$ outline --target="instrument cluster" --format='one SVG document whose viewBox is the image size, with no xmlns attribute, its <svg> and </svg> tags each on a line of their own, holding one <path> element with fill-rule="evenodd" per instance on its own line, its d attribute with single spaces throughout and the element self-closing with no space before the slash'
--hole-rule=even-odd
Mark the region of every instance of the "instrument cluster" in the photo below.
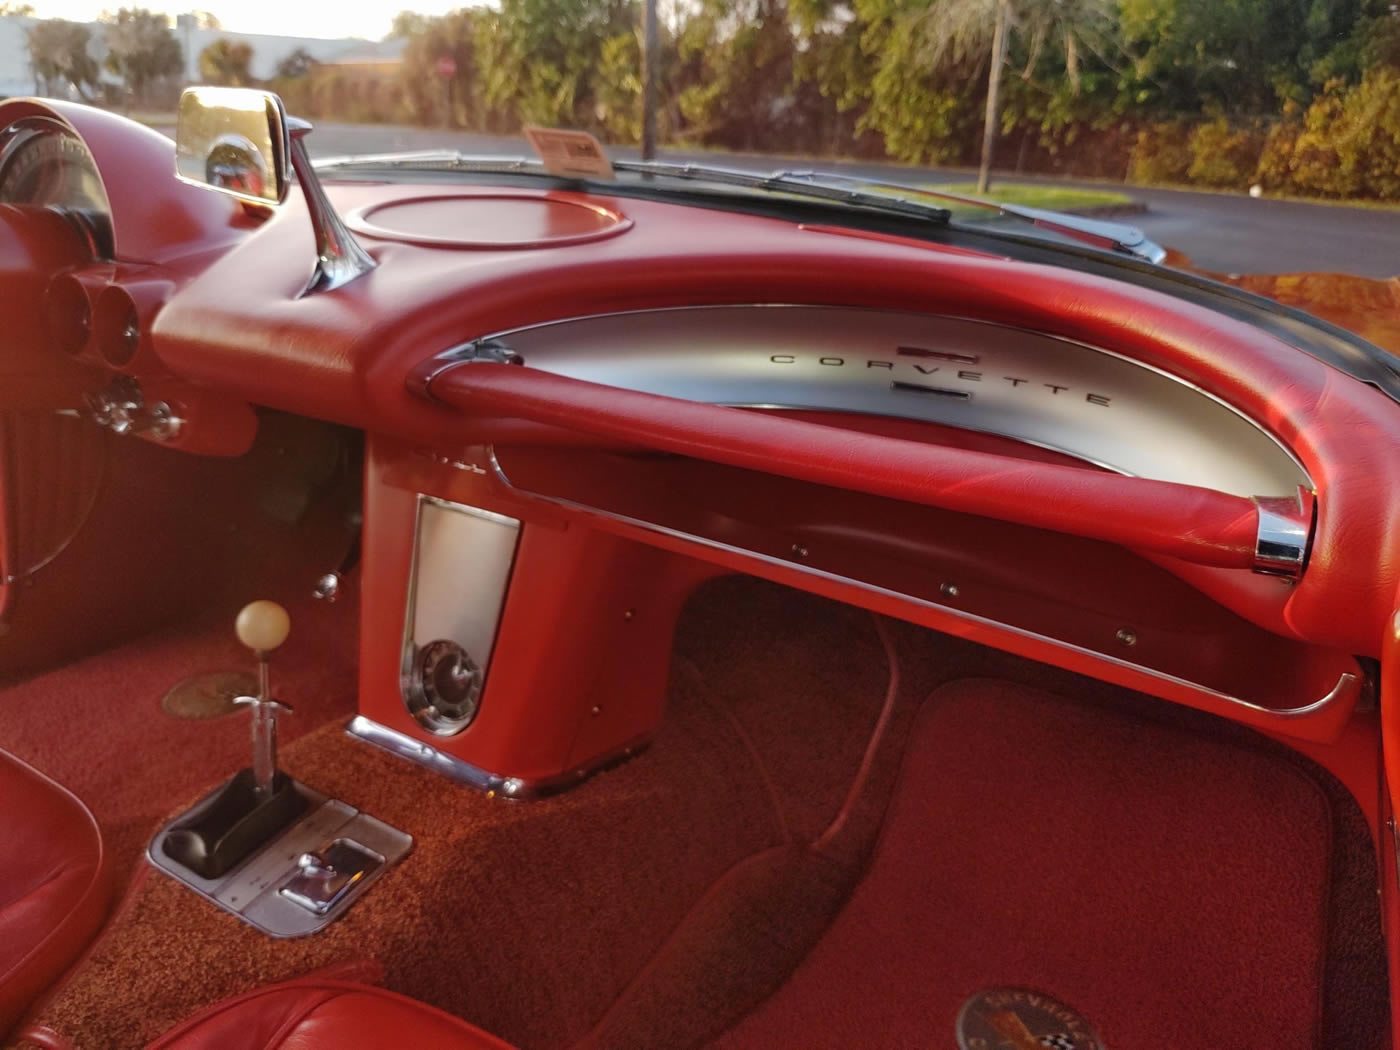
<svg viewBox="0 0 1400 1050">
<path fill-rule="evenodd" d="M 59 121 L 43 116 L 27 116 L 14 121 L 0 131 L 0 204 L 50 208 L 64 215 L 89 243 L 94 259 L 111 259 L 114 254 L 111 208 L 106 189 L 91 152 L 81 138 Z"/>
</svg>

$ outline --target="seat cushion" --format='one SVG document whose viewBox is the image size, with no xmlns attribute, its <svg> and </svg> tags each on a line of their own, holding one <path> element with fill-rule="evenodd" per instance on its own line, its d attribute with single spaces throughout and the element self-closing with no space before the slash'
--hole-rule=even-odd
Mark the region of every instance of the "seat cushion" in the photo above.
<svg viewBox="0 0 1400 1050">
<path fill-rule="evenodd" d="M 399 1050 L 408 1046 L 436 1050 L 511 1050 L 509 1045 L 451 1015 L 410 998 L 372 986 L 313 977 L 263 988 L 210 1006 L 151 1044 L 148 1050 Z"/>
<path fill-rule="evenodd" d="M 107 872 L 100 833 L 92 814 L 74 795 L 32 767 L 0 751 L 0 1037 L 11 1028 L 34 999 L 62 974 L 95 934 L 104 917 L 109 900 Z"/>
</svg>

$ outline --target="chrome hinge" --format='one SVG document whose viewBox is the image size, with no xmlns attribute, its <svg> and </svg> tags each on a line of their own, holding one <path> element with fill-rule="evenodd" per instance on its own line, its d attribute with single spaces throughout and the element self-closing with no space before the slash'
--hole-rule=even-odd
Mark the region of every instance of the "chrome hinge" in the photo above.
<svg viewBox="0 0 1400 1050">
<path fill-rule="evenodd" d="M 465 343 L 441 352 L 423 363 L 410 374 L 407 383 L 410 390 L 424 397 L 430 397 L 430 383 L 440 374 L 461 364 L 476 363 L 488 363 L 512 365 L 521 365 L 525 364 L 524 357 L 497 338 L 486 338 Z"/>
</svg>

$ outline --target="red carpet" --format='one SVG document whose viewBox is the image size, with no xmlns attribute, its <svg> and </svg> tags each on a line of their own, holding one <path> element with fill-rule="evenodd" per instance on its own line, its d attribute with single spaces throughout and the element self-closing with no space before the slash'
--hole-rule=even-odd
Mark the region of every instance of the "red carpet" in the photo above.
<svg viewBox="0 0 1400 1050">
<path fill-rule="evenodd" d="M 776 995 L 713 1045 L 729 1050 L 764 1048 L 953 1048 L 957 1012 L 968 996 L 990 986 L 1022 985 L 1046 992 L 1086 1015 L 1111 1050 L 1285 1050 L 1317 1046 L 1331 832 L 1328 806 L 1316 785 L 1286 762 L 1173 728 L 999 681 L 963 681 L 936 690 L 919 715 L 871 869 L 824 939 Z"/>
<path fill-rule="evenodd" d="M 161 711 L 160 700 L 173 684 L 194 673 L 224 669 L 253 670 L 252 657 L 233 635 L 234 606 L 20 682 L 0 686 L 0 747 L 31 763 L 69 788 L 93 810 L 116 867 L 116 885 L 121 888 L 152 833 L 173 810 L 250 762 L 248 715 L 242 712 L 219 719 L 193 721 L 175 719 Z M 334 718 L 352 714 L 356 695 L 356 595 L 329 606 L 310 599 L 300 578 L 287 580 L 281 588 L 252 590 L 254 596 L 270 593 L 285 602 L 293 618 L 292 634 L 272 662 L 275 694 L 295 709 L 279 724 L 279 737 L 286 743 Z"/>
</svg>

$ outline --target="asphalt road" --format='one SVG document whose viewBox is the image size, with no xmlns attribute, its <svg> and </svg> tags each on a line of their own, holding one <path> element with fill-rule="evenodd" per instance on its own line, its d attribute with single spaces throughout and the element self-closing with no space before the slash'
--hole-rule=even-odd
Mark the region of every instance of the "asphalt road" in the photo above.
<svg viewBox="0 0 1400 1050">
<path fill-rule="evenodd" d="M 1042 180 L 1058 184 L 1121 189 L 1148 206 L 1147 213 L 1125 218 L 1159 243 L 1186 253 L 1198 267 L 1228 273 L 1276 273 L 1328 271 L 1380 278 L 1400 275 L 1400 211 L 1259 199 L 1239 195 L 1125 187 L 1057 180 Z M 414 127 L 320 124 L 307 141 L 313 156 L 449 147 L 471 152 L 520 155 L 528 151 L 522 139 Z M 969 172 L 733 154 L 693 153 L 666 150 L 660 155 L 667 160 L 691 160 L 764 171 L 782 167 L 810 168 L 816 166 L 853 174 L 866 174 L 895 180 L 929 183 L 967 182 Z M 618 156 L 635 156 L 635 150 L 618 149 Z"/>
</svg>

